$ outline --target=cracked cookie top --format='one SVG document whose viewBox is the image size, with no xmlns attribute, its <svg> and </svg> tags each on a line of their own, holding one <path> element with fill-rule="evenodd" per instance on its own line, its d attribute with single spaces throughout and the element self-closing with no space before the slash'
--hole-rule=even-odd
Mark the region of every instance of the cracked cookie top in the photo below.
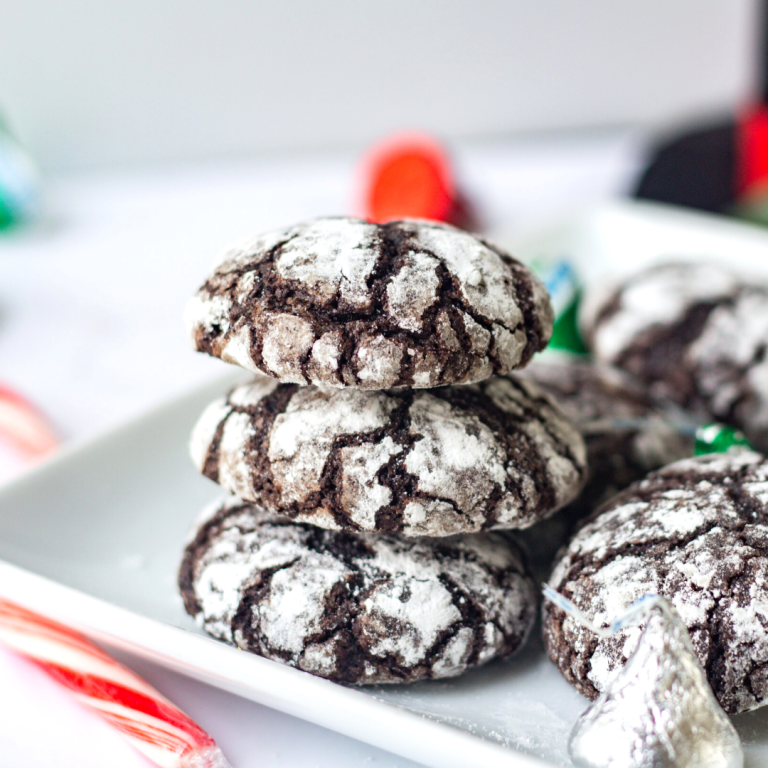
<svg viewBox="0 0 768 768">
<path fill-rule="evenodd" d="M 552 331 L 553 315 L 546 289 L 526 267 L 494 246 L 452 226 L 419 220 L 402 220 L 379 225 L 355 218 L 320 218 L 262 236 L 226 252 L 218 266 L 186 308 L 185 319 L 197 350 L 288 383 L 379 389 L 400 386 L 428 388 L 446 384 L 476 381 L 526 365 L 533 354 L 546 346 Z"/>
<path fill-rule="evenodd" d="M 755 447 L 768 451 L 768 289 L 764 285 L 748 284 L 720 267 L 709 263 L 670 263 L 656 266 L 634 275 L 613 291 L 589 298 L 582 318 L 586 336 L 596 357 L 630 372 L 655 395 L 672 400 L 702 417 L 726 422 L 742 429 Z"/>
<path fill-rule="evenodd" d="M 553 587 L 575 603 L 595 624 L 605 627 L 637 599 L 647 594 L 660 594 L 670 601 L 689 631 L 694 648 L 717 698 L 726 712 L 733 714 L 760 706 L 768 702 L 768 459 L 753 452 L 708 455 L 676 462 L 626 489 L 611 501 L 575 535 L 556 563 L 550 582 Z M 609 684 L 613 671 L 632 655 L 642 628 L 629 628 L 608 639 L 602 639 L 550 604 L 544 607 L 544 634 L 548 653 L 570 682 L 592 699 Z"/>
<path fill-rule="evenodd" d="M 500 376 L 472 385 L 423 390 L 404 389 L 370 392 L 353 389 L 334 390 L 283 384 L 264 378 L 237 388 L 208 407 L 194 428 L 190 447 L 194 464 L 208 477 L 244 499 L 260 502 L 269 510 L 293 519 L 332 529 L 392 533 L 407 536 L 444 536 L 493 528 L 523 528 L 552 513 L 577 495 L 586 472 L 585 449 L 580 435 L 550 398 L 533 383 Z"/>
<path fill-rule="evenodd" d="M 536 613 L 536 593 L 519 551 L 506 535 L 484 534 L 444 539 L 407 540 L 385 535 L 376 536 L 335 532 L 272 517 L 258 507 L 232 497 L 215 506 L 185 551 L 178 581 L 187 610 L 209 634 L 238 647 L 335 681 L 351 684 L 394 683 L 456 676 L 469 668 L 512 653 L 523 644 Z"/>
</svg>

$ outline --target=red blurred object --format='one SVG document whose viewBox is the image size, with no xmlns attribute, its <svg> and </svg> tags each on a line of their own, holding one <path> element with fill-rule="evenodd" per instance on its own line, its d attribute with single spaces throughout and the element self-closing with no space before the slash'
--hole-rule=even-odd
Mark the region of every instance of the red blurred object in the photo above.
<svg viewBox="0 0 768 768">
<path fill-rule="evenodd" d="M 440 144 L 427 135 L 416 133 L 404 133 L 390 137 L 373 146 L 366 155 L 361 164 L 363 193 L 363 216 L 370 221 L 381 223 L 406 217 L 423 218 L 465 226 L 468 218 L 467 207 L 457 192 L 449 159 Z"/>
<path fill-rule="evenodd" d="M 134 748 L 160 768 L 230 768 L 215 741 L 185 714 L 142 679 L 78 632 L 10 601 L 0 598 L 0 642 L 11 651 L 33 663 L 71 693 L 83 706 L 97 714 L 123 735 Z"/>
<path fill-rule="evenodd" d="M 763 215 L 756 218 L 750 210 L 754 202 L 760 203 L 768 193 L 768 0 L 761 0 L 760 42 L 761 78 L 759 98 L 737 114 L 692 125 L 661 141 L 652 153 L 652 159 L 639 181 L 634 193 L 636 197 L 709 211 L 736 214 L 768 224 Z"/>
<path fill-rule="evenodd" d="M 10 443 L 25 460 L 32 461 L 43 457 L 55 450 L 59 444 L 59 440 L 46 420 L 38 410 L 21 396 L 8 388 L 0 384 L 0 438 Z"/>
<path fill-rule="evenodd" d="M 750 198 L 764 193 L 768 187 L 768 106 L 760 103 L 745 112 L 737 123 L 737 197 L 742 198 Z"/>
</svg>

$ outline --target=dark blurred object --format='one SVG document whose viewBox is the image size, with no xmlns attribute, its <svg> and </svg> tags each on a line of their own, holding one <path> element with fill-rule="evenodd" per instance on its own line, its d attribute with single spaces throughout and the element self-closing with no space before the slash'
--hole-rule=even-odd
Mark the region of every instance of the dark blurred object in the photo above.
<svg viewBox="0 0 768 768">
<path fill-rule="evenodd" d="M 749 216 L 747 212 L 757 203 L 763 200 L 768 190 L 768 108 L 761 103 L 743 113 L 738 120 L 726 122 L 683 134 L 660 146 L 654 153 L 654 158 L 638 184 L 635 197 L 715 212 L 726 212 Z"/>
<path fill-rule="evenodd" d="M 724 211 L 734 202 L 736 190 L 736 123 L 730 122 L 682 134 L 663 144 L 652 154 L 654 158 L 639 182 L 635 197 L 716 212 Z"/>
<path fill-rule="evenodd" d="M 708 211 L 733 213 L 750 218 L 762 218 L 749 213 L 756 205 L 763 211 L 768 190 L 768 86 L 768 0 L 764 0 L 762 11 L 762 92 L 759 101 L 729 119 L 689 128 L 663 141 L 652 153 L 652 160 L 639 182 L 635 192 L 636 197 Z"/>
<path fill-rule="evenodd" d="M 418 133 L 405 133 L 392 136 L 374 145 L 366 154 L 361 163 L 362 189 L 362 215 L 368 220 L 381 223 L 406 217 L 422 218 L 450 223 L 463 228 L 470 228 L 473 218 L 466 202 L 458 191 L 448 154 L 439 143 L 427 135 Z"/>
</svg>

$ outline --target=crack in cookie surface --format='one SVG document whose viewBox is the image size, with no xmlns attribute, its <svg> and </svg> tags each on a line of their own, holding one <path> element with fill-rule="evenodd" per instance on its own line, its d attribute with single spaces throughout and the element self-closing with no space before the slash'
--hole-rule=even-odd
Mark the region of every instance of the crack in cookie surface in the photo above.
<svg viewBox="0 0 768 768">
<path fill-rule="evenodd" d="M 333 680 L 351 684 L 392 683 L 456 676 L 469 668 L 511 654 L 523 644 L 533 623 L 536 605 L 535 589 L 518 549 L 507 535 L 485 534 L 445 539 L 402 540 L 385 535 L 373 536 L 334 532 L 273 517 L 257 506 L 232 497 L 214 506 L 186 549 L 178 580 L 187 610 L 212 635 L 231 644 Z"/>
<path fill-rule="evenodd" d="M 715 265 L 703 263 L 671 263 L 650 268 L 627 280 L 612 293 L 594 302 L 584 318 L 585 331 L 595 354 L 599 359 L 627 370 L 648 386 L 653 394 L 673 400 L 699 416 L 732 424 L 742 429 L 756 448 L 768 450 L 768 362 L 766 355 L 768 332 L 768 287 L 744 282 Z"/>
<path fill-rule="evenodd" d="M 533 384 L 510 377 L 491 378 L 476 385 L 438 388 L 428 391 L 402 389 L 368 392 L 351 388 L 339 390 L 279 385 L 266 378 L 234 389 L 226 398 L 212 403 L 202 415 L 191 437 L 191 454 L 198 469 L 230 491 L 289 518 L 333 529 L 395 533 L 407 536 L 444 536 L 496 528 L 523 528 L 551 514 L 576 496 L 586 475 L 585 449 L 579 434 L 550 398 Z"/>
<path fill-rule="evenodd" d="M 597 624 L 606 625 L 636 599 L 651 592 L 668 598 L 689 630 L 695 650 L 722 707 L 731 714 L 755 708 L 768 701 L 768 460 L 756 453 L 706 456 L 681 461 L 653 473 L 614 498 L 576 534 L 557 562 L 551 580 L 553 587 L 575 602 Z M 613 671 L 627 660 L 638 640 L 640 629 L 627 630 L 610 639 L 599 639 L 554 607 L 545 606 L 544 637 L 550 657 L 581 692 L 593 699 L 604 689 Z"/>
<path fill-rule="evenodd" d="M 450 226 L 415 219 L 378 225 L 351 218 L 331 218 L 312 221 L 268 235 L 229 251 L 187 307 L 185 319 L 197 349 L 243 367 L 291 383 L 375 389 L 403 386 L 422 388 L 473 381 L 524 366 L 533 354 L 545 346 L 552 332 L 553 314 L 545 288 L 527 268 L 494 246 Z"/>
</svg>

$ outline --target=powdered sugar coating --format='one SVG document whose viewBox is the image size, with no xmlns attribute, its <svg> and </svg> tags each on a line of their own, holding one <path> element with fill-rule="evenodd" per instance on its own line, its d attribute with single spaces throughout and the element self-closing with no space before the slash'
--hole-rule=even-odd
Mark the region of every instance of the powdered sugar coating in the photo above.
<svg viewBox="0 0 768 768">
<path fill-rule="evenodd" d="M 365 309 L 370 301 L 369 293 L 366 282 L 375 267 L 378 255 L 375 245 L 377 225 L 360 220 L 317 219 L 300 228 L 292 228 L 290 236 L 286 238 L 275 261 L 276 272 L 284 279 L 301 282 L 327 299 L 331 299 L 338 295 L 340 301 L 356 309 Z M 277 241 L 284 240 L 278 234 Z"/>
<path fill-rule="evenodd" d="M 422 679 L 452 677 L 493 658 L 508 656 L 522 645 L 533 623 L 536 601 L 534 584 L 526 573 L 520 553 L 510 539 L 495 533 L 445 539 L 404 540 L 385 535 L 375 536 L 332 532 L 272 517 L 258 507 L 230 497 L 213 510 L 187 548 L 178 581 L 189 613 L 213 636 L 242 648 L 336 681 L 357 684 L 408 682 Z"/>
<path fill-rule="evenodd" d="M 762 450 L 768 450 L 768 356 L 765 351 L 768 340 L 768 288 L 744 286 L 732 302 L 721 304 L 712 311 L 701 334 L 690 346 L 686 355 L 686 363 L 694 370 L 699 395 L 706 403 L 708 409 L 716 418 L 731 422 L 742 428 L 755 446 Z"/>
<path fill-rule="evenodd" d="M 600 303 L 594 304 L 588 296 L 581 314 L 582 323 L 592 340 L 592 344 L 600 359 L 615 364 L 626 348 L 639 336 L 654 326 L 668 326 L 678 324 L 696 305 L 721 301 L 731 296 L 737 287 L 737 277 L 715 264 L 686 262 L 657 265 L 635 275 L 623 283 L 612 292 L 602 296 Z"/>
<path fill-rule="evenodd" d="M 586 334 L 597 358 L 626 369 L 647 385 L 653 394 L 671 399 L 703 417 L 730 423 L 743 429 L 753 444 L 763 450 L 768 449 L 768 357 L 765 352 L 768 335 L 768 287 L 743 283 L 724 269 L 708 263 L 663 264 L 642 272 L 625 282 L 614 292 L 591 304 L 583 317 Z"/>
<path fill-rule="evenodd" d="M 287 383 L 382 389 L 394 386 L 426 387 L 474 381 L 524 365 L 550 339 L 553 317 L 546 290 L 528 269 L 492 245 L 453 227 L 433 222 L 409 220 L 379 225 L 352 218 L 322 218 L 269 234 L 229 251 L 188 306 L 184 318 L 198 350 Z"/>
<path fill-rule="evenodd" d="M 575 535 L 557 563 L 551 578 L 552 586 L 574 602 L 597 625 L 606 625 L 644 594 L 660 594 L 669 600 L 690 632 L 694 648 L 721 706 L 731 714 L 758 707 L 768 701 L 768 459 L 756 453 L 745 452 L 734 454 L 716 454 L 680 461 L 654 473 L 621 493 Z M 604 689 L 618 665 L 624 664 L 636 646 L 640 629 L 628 629 L 609 639 L 600 639 L 552 606 L 545 606 L 544 632 L 549 655 L 578 690 L 593 698 Z"/>
<path fill-rule="evenodd" d="M 191 454 L 198 469 L 225 488 L 289 518 L 335 529 L 395 533 L 406 536 L 444 536 L 496 528 L 525 528 L 575 498 L 585 475 L 585 448 L 576 430 L 547 396 L 533 384 L 507 377 L 490 379 L 479 384 L 423 391 L 399 390 L 368 392 L 352 388 L 340 390 L 280 385 L 268 389 L 262 381 L 236 388 L 226 399 L 214 402 L 203 414 L 191 437 Z M 245 463 L 250 469 L 245 479 L 240 469 Z M 243 439 L 229 439 L 236 432 Z"/>
</svg>

